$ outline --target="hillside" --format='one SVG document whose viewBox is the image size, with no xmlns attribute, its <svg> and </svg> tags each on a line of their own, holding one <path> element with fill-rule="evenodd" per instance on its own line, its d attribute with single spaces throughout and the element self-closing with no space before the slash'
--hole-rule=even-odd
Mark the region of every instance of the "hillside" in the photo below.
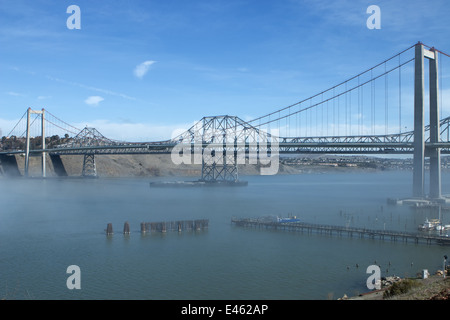
<svg viewBox="0 0 450 320">
<path fill-rule="evenodd" d="M 170 154 L 162 154 L 138 155 L 95 155 L 97 174 L 101 177 L 147 177 L 170 176 L 201 176 L 201 165 L 196 164 L 188 165 L 187 164 L 175 165 L 171 159 Z M 61 156 L 60 157 L 69 176 L 80 176 L 82 171 L 83 163 L 83 156 L 79 155 Z M 37 177 L 41 175 L 41 158 L 31 156 L 29 174 Z M 239 174 L 246 175 L 257 175 L 261 172 L 259 165 L 239 165 Z M 298 169 L 288 165 L 280 164 L 278 174 L 292 174 L 299 173 Z M 46 167 L 47 177 L 56 176 L 51 160 L 47 156 L 46 163 Z M 18 166 L 21 173 L 23 174 L 24 168 L 24 156 L 16 156 Z"/>
</svg>

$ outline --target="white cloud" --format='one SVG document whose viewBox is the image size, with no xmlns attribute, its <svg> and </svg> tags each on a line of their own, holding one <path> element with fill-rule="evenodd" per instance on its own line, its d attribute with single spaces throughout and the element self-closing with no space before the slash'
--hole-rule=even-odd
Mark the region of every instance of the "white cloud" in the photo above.
<svg viewBox="0 0 450 320">
<path fill-rule="evenodd" d="M 136 98 L 134 97 L 129 96 L 122 93 L 116 92 L 109 90 L 90 86 L 83 84 L 80 83 L 67 81 L 59 78 L 55 78 L 51 76 L 47 76 L 47 79 L 58 82 L 74 86 L 80 87 L 85 89 L 99 92 L 104 94 L 116 96 L 121 97 L 125 99 L 132 100 L 136 100 Z"/>
<path fill-rule="evenodd" d="M 157 61 L 154 61 L 148 60 L 136 66 L 136 67 L 134 70 L 134 75 L 139 78 L 141 79 L 148 71 L 151 65 L 155 63 Z"/>
<path fill-rule="evenodd" d="M 99 103 L 105 99 L 100 96 L 89 96 L 85 101 L 86 104 L 93 106 L 98 106 Z"/>
<path fill-rule="evenodd" d="M 16 97 L 20 96 L 24 96 L 24 94 L 19 93 L 10 91 L 6 93 L 11 96 L 18 96 Z"/>
</svg>

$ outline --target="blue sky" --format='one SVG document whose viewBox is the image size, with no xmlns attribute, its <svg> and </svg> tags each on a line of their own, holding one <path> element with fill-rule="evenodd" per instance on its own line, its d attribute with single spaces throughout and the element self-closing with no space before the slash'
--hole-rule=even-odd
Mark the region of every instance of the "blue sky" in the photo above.
<svg viewBox="0 0 450 320">
<path fill-rule="evenodd" d="M 46 109 L 58 117 L 78 127 L 93 126 L 110 138 L 132 141 L 169 139 L 175 129 L 186 127 L 205 116 L 229 114 L 248 120 L 268 113 L 306 98 L 343 81 L 420 41 L 450 53 L 450 29 L 448 0 L 413 1 L 368 1 L 282 0 L 272 1 L 216 0 L 186 1 L 178 0 L 80 1 L 18 0 L 12 1 L 0 0 L 0 127 L 3 135 L 8 133 L 27 108 Z M 381 30 L 369 30 L 365 24 L 369 16 L 365 10 L 373 3 L 381 8 Z M 68 30 L 66 22 L 70 15 L 66 11 L 71 4 L 81 8 L 81 29 Z"/>
</svg>

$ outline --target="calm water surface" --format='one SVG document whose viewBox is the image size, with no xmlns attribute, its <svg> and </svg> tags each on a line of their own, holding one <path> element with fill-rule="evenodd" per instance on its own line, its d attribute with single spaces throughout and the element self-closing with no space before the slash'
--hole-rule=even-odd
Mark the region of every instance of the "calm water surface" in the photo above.
<svg viewBox="0 0 450 320">
<path fill-rule="evenodd" d="M 433 213 L 413 210 L 405 206 L 387 206 L 387 197 L 410 197 L 412 172 L 385 172 L 380 173 L 316 174 L 242 177 L 250 183 L 247 187 L 225 188 L 149 188 L 150 179 L 58 179 L 0 180 L 0 297 L 10 299 L 271 299 L 279 300 L 306 299 L 337 299 L 345 294 L 350 295 L 366 292 L 367 267 L 375 263 L 381 266 L 382 275 L 414 276 L 423 269 L 434 271 L 442 267 L 442 255 L 450 253 L 447 247 L 440 246 L 321 235 L 258 229 L 245 229 L 231 225 L 231 217 L 257 217 L 265 215 L 295 215 L 306 222 L 415 232 L 425 218 L 439 218 Z M 140 222 L 209 219 L 209 229 L 197 232 L 174 232 L 140 235 Z M 81 269 L 81 290 L 68 290 L 66 268 L 75 264 Z M 121 234 L 126 220 L 130 223 L 131 233 L 128 237 Z M 113 223 L 114 236 L 105 236 L 107 223 Z M 448 175 L 443 175 L 443 191 L 449 191 Z M 449 223 L 448 213 L 443 212 L 443 222 Z"/>
</svg>

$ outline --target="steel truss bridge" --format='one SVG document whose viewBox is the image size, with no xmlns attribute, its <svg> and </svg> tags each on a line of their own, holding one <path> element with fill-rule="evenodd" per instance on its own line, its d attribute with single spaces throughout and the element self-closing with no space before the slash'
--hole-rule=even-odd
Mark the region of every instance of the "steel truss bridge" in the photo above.
<svg viewBox="0 0 450 320">
<path fill-rule="evenodd" d="M 425 158 L 430 158 L 430 184 L 429 197 L 441 198 L 441 154 L 450 154 L 450 117 L 439 119 L 442 106 L 442 88 L 438 85 L 442 75 L 437 61 L 447 55 L 420 42 L 377 65 L 333 87 L 302 101 L 250 121 L 245 121 L 236 116 L 225 115 L 204 117 L 185 132 L 170 140 L 137 143 L 125 142 L 106 138 L 94 128 L 87 127 L 76 133 L 73 127 L 44 110 L 33 110 L 29 108 L 20 121 L 26 117 L 25 148 L 11 148 L 0 151 L 0 160 L 6 163 L 9 156 L 21 154 L 25 156 L 24 175 L 28 176 L 29 156 L 49 156 L 59 162 L 62 155 L 83 155 L 83 176 L 96 176 L 95 155 L 116 154 L 171 154 L 174 164 L 189 163 L 202 165 L 202 180 L 210 182 L 223 181 L 238 181 L 238 165 L 260 163 L 267 166 L 273 165 L 281 154 L 412 154 L 414 163 L 413 180 L 413 197 L 425 197 Z M 46 123 L 62 127 L 57 122 L 64 123 L 68 132 L 74 133 L 65 143 L 46 145 L 45 138 Z M 41 121 L 41 148 L 31 148 L 30 139 L 33 114 Z M 425 125 L 425 60 L 429 60 L 429 124 Z M 380 105 L 384 105 L 384 134 L 377 133 L 376 112 Z M 407 81 L 411 83 L 414 100 L 405 106 L 402 96 Z M 403 132 L 405 108 L 414 114 L 410 124 L 413 130 Z M 392 111 L 394 107 L 398 115 L 396 133 L 387 133 L 393 128 Z M 391 86 L 398 86 L 398 99 L 394 104 L 388 96 L 393 90 Z M 376 94 L 376 82 L 384 84 L 384 89 Z M 392 76 L 398 72 L 398 81 L 393 85 Z M 42 173 L 45 177 L 45 161 L 42 161 Z M 410 77 L 406 81 L 401 78 L 405 74 Z M 357 121 L 352 113 L 358 114 Z M 380 95 L 385 100 L 380 103 Z"/>
</svg>

